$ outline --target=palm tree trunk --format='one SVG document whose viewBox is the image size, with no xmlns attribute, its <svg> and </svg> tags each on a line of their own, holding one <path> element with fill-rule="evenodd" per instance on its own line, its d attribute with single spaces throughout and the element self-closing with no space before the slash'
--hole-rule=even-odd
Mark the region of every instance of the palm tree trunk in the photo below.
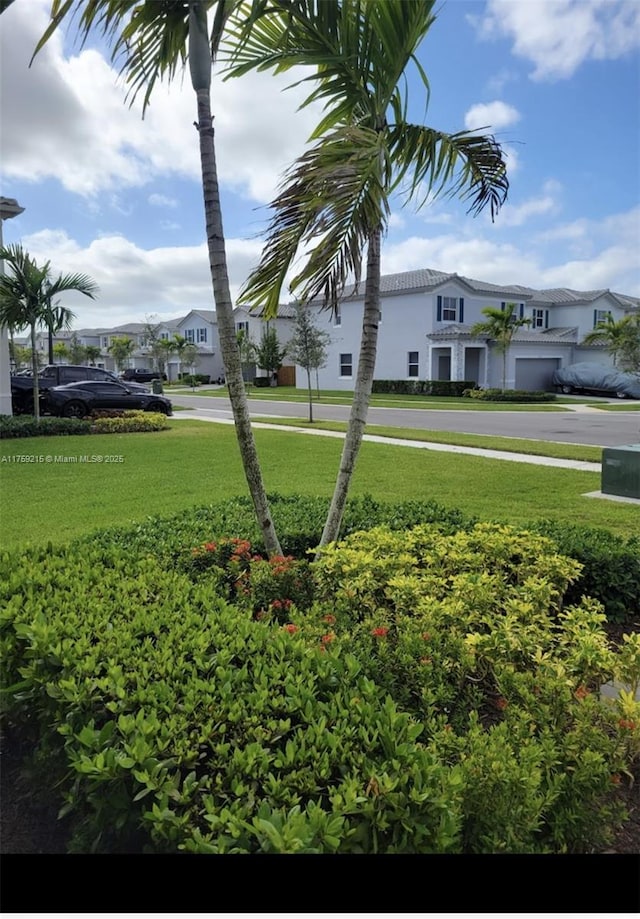
<svg viewBox="0 0 640 919">
<path fill-rule="evenodd" d="M 32 358 L 33 392 L 34 414 L 37 423 L 40 417 L 39 394 L 38 367 L 38 357 L 36 349 L 36 325 L 35 321 L 31 323 L 31 338 Z"/>
<path fill-rule="evenodd" d="M 237 340 L 229 284 L 215 152 L 214 132 L 209 88 L 196 90 L 198 113 L 198 126 L 208 249 L 221 350 L 242 463 L 266 549 L 270 556 L 282 554 L 272 519 L 263 481 L 252 429 Z"/>
<path fill-rule="evenodd" d="M 347 431 L 334 492 L 316 557 L 320 555 L 323 547 L 338 538 L 342 519 L 352 476 L 365 429 L 376 361 L 380 305 L 380 286 L 381 266 L 380 257 L 381 231 L 378 227 L 371 235 L 368 242 L 367 267 L 361 345 L 356 382 Z"/>
</svg>

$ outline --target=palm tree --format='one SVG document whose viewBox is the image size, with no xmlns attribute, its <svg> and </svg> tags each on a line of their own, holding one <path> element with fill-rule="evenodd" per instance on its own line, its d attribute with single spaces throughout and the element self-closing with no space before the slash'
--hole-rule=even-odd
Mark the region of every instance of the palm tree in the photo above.
<svg viewBox="0 0 640 919">
<path fill-rule="evenodd" d="M 48 335 L 48 364 L 54 364 L 54 334 L 63 329 L 70 330 L 75 314 L 67 308 L 62 306 L 59 301 L 53 304 L 50 290 L 45 303 L 45 308 L 43 314 L 43 319 L 47 329 Z M 50 288 L 50 281 L 47 279 L 47 288 Z"/>
<path fill-rule="evenodd" d="M 113 357 L 117 372 L 125 369 L 124 365 L 135 349 L 135 343 L 133 339 L 124 336 L 122 337 L 116 337 L 112 338 L 107 350 Z"/>
<path fill-rule="evenodd" d="M 446 188 L 469 202 L 474 215 L 490 205 L 492 218 L 507 197 L 508 183 L 501 147 L 493 137 L 464 132 L 449 134 L 406 120 L 408 101 L 405 71 L 413 63 L 429 97 L 427 76 L 416 58 L 417 48 L 435 20 L 432 10 L 436 0 L 342 0 L 341 4 L 318 0 L 299 0 L 289 3 L 272 0 L 278 13 L 252 21 L 250 33 L 238 26 L 234 35 L 241 43 L 231 56 L 233 74 L 241 74 L 252 68 L 286 70 L 298 64 L 315 66 L 314 87 L 304 104 L 323 101 L 326 113 L 310 139 L 317 142 L 289 169 L 274 202 L 261 262 L 249 278 L 240 299 L 266 318 L 275 317 L 284 280 L 299 251 L 306 246 L 312 250 L 290 285 L 302 303 L 320 299 L 323 306 L 335 310 L 351 275 L 359 283 L 364 249 L 367 254 L 361 345 L 353 400 L 336 485 L 318 551 L 338 536 L 351 479 L 365 428 L 375 365 L 380 308 L 381 240 L 389 220 L 391 195 L 400 190 L 407 201 L 417 196 L 420 205 Z"/>
<path fill-rule="evenodd" d="M 157 80 L 163 77 L 171 78 L 188 62 L 192 85 L 197 101 L 197 129 L 199 141 L 207 241 L 220 344 L 241 458 L 265 547 L 270 555 L 281 553 L 266 494 L 252 430 L 237 341 L 229 283 L 216 160 L 210 89 L 212 68 L 228 17 L 242 3 L 238 0 L 86 0 L 52 0 L 50 24 L 36 47 L 35 56 L 69 13 L 78 14 L 80 32 L 85 40 L 94 28 L 112 41 L 112 60 L 123 58 L 122 71 L 126 76 L 132 103 L 140 91 L 144 90 L 143 113 L 146 108 Z M 210 9 L 213 13 L 211 28 L 208 19 Z"/>
<path fill-rule="evenodd" d="M 585 335 L 583 340 L 584 344 L 604 343 L 611 355 L 614 366 L 619 366 L 623 369 L 638 372 L 640 368 L 640 314 L 632 315 L 627 315 L 616 321 L 609 312 L 605 319 L 598 322 L 595 329 Z"/>
<path fill-rule="evenodd" d="M 88 345 L 84 347 L 85 357 L 91 366 L 94 366 L 96 361 L 101 357 L 101 350 L 99 346 L 93 345 Z"/>
<path fill-rule="evenodd" d="M 472 326 L 471 334 L 475 336 L 485 336 L 489 339 L 495 340 L 497 349 L 502 355 L 502 392 L 506 391 L 506 368 L 507 354 L 514 335 L 517 329 L 530 324 L 531 320 L 527 318 L 518 318 L 516 314 L 516 303 L 506 303 L 504 309 L 499 309 L 492 307 L 486 307 L 481 310 L 482 314 L 488 317 L 485 322 L 477 322 Z"/>
<path fill-rule="evenodd" d="M 35 418 L 39 421 L 38 363 L 36 345 L 36 330 L 38 326 L 46 326 L 51 316 L 51 300 L 59 293 L 74 290 L 94 299 L 99 289 L 92 279 L 82 274 L 59 275 L 55 281 L 50 281 L 50 263 L 46 262 L 41 268 L 18 243 L 6 247 L 0 248 L 0 260 L 4 259 L 9 269 L 7 274 L 0 276 L 0 323 L 14 329 L 30 328 L 33 378 L 33 397 Z"/>
</svg>

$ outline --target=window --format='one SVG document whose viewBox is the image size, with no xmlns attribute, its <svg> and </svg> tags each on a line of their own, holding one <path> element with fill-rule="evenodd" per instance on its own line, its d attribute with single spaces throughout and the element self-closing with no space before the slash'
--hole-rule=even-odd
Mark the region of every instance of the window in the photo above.
<svg viewBox="0 0 640 919">
<path fill-rule="evenodd" d="M 169 338 L 169 333 L 167 332 L 161 332 L 159 338 L 160 336 L 160 340 L 168 340 Z"/>
<path fill-rule="evenodd" d="M 339 361 L 340 365 L 340 377 L 352 377 L 353 373 L 352 353 L 345 353 L 340 355 Z"/>
<path fill-rule="evenodd" d="M 594 310 L 594 329 L 598 328 L 601 323 L 606 323 L 608 319 L 611 315 L 610 311 L 606 310 Z"/>
<path fill-rule="evenodd" d="M 102 348 L 107 349 L 109 346 L 109 337 L 107 336 L 103 336 L 102 339 Z"/>
<path fill-rule="evenodd" d="M 457 318 L 457 302 L 456 298 L 448 297 L 442 297 L 442 320 L 455 322 Z"/>
<path fill-rule="evenodd" d="M 244 332 L 247 336 L 249 333 L 249 321 L 241 321 L 236 323 L 236 332 Z"/>
<path fill-rule="evenodd" d="M 189 343 L 193 344 L 194 340 L 195 334 L 193 329 L 187 329 L 184 334 L 185 340 Z"/>
<path fill-rule="evenodd" d="M 207 331 L 206 327 L 196 329 L 196 343 L 207 343 Z"/>
<path fill-rule="evenodd" d="M 460 298 L 437 295 L 437 322 L 453 322 L 464 323 L 464 298 Z"/>
<path fill-rule="evenodd" d="M 419 375 L 419 352 L 415 351 L 409 351 L 408 354 L 408 376 L 410 377 L 417 378 Z"/>
<path fill-rule="evenodd" d="M 542 309 L 533 309 L 532 318 L 532 328 L 548 328 L 548 310 Z"/>
<path fill-rule="evenodd" d="M 341 305 L 336 305 L 334 313 L 334 320 L 333 324 L 337 327 L 341 326 Z"/>
</svg>

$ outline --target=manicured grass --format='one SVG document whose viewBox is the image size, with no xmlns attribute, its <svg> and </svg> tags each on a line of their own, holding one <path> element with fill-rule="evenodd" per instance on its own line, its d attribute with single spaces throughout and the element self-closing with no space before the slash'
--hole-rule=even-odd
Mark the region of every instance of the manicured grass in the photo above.
<svg viewBox="0 0 640 919">
<path fill-rule="evenodd" d="M 635 412 L 640 411 L 640 402 L 627 403 L 622 402 L 618 403 L 607 403 L 597 406 L 605 411 L 622 412 Z"/>
<path fill-rule="evenodd" d="M 143 521 L 150 515 L 163 515 L 247 493 L 233 426 L 178 419 L 170 421 L 170 430 L 148 434 L 55 437 L 0 441 L 0 457 L 30 456 L 77 457 L 84 455 L 121 456 L 122 462 L 17 462 L 10 459 L 0 462 L 2 497 L 1 543 L 3 548 L 34 544 L 59 543 L 99 527 Z M 637 533 L 640 526 L 640 509 L 633 505 L 582 496 L 600 489 L 599 474 L 364 442 L 353 481 L 353 495 L 369 494 L 380 500 L 433 499 L 439 503 L 480 517 L 520 524 L 541 516 L 600 527 L 628 536 Z M 268 492 L 331 496 L 342 445 L 341 439 L 259 429 L 254 431 Z"/>
<path fill-rule="evenodd" d="M 602 448 L 595 446 L 535 441 L 526 439 L 440 431 L 390 427 L 368 424 L 365 433 L 378 436 L 422 442 L 437 443 L 542 456 L 600 463 L 602 459 Z M 346 432 L 347 422 L 321 420 L 311 423 L 302 419 L 285 418 L 278 416 L 273 418 L 261 417 L 259 422 L 301 428 L 308 430 L 322 430 Z"/>
<path fill-rule="evenodd" d="M 496 411 L 500 412 L 511 411 L 535 411 L 554 412 L 567 411 L 563 406 L 576 401 L 559 397 L 555 403 L 536 403 L 532 404 L 510 403 L 487 403 L 456 397 L 438 397 L 414 395 L 390 395 L 372 393 L 370 407 L 406 408 L 436 410 Z M 260 388 L 250 387 L 248 394 L 252 400 L 294 402 L 308 405 L 308 393 L 293 387 Z M 314 392 L 314 404 L 331 404 L 351 405 L 354 393 L 346 391 L 320 391 L 319 399 Z M 204 396 L 214 398 L 228 398 L 228 391 L 225 387 L 215 390 L 186 390 L 182 388 L 173 391 L 173 395 L 179 396 L 179 394 Z M 590 404 L 586 398 L 584 404 Z"/>
</svg>

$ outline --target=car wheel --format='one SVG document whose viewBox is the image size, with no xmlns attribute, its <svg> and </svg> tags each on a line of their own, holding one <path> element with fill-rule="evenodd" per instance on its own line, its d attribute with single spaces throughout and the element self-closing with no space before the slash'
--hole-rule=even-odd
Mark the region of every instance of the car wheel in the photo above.
<svg viewBox="0 0 640 919">
<path fill-rule="evenodd" d="M 616 392 L 616 397 L 619 399 L 624 399 L 627 397 L 625 392 Z"/>
<path fill-rule="evenodd" d="M 155 402 L 148 405 L 147 411 L 152 412 L 158 412 L 164 414 L 168 414 L 168 410 L 166 406 L 162 403 Z"/>
<path fill-rule="evenodd" d="M 64 405 L 61 411 L 61 416 L 68 418 L 74 418 L 81 419 L 85 417 L 88 413 L 87 407 L 82 402 L 74 400 Z"/>
<path fill-rule="evenodd" d="M 572 388 L 571 386 L 567 384 L 563 384 L 560 388 L 562 393 L 564 394 L 568 394 L 572 393 Z"/>
</svg>

